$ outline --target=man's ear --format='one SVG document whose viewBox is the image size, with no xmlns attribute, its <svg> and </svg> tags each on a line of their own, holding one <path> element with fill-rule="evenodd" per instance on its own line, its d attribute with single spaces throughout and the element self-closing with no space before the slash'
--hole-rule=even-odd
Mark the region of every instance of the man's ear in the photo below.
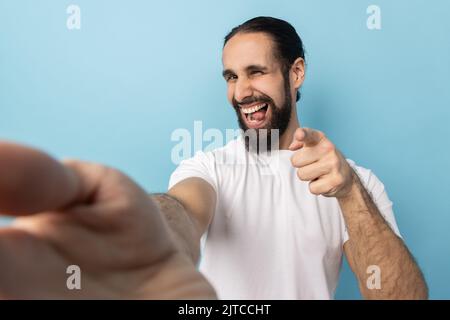
<svg viewBox="0 0 450 320">
<path fill-rule="evenodd" d="M 296 89 L 300 88 L 304 80 L 305 76 L 305 62 L 303 58 L 300 57 L 296 59 L 292 65 L 291 69 L 292 73 L 291 72 L 292 77 L 293 87 Z"/>
</svg>

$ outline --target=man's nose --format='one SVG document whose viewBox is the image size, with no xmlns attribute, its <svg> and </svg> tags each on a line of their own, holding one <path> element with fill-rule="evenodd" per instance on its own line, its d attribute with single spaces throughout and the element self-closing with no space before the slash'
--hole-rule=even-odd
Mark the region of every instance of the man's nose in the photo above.
<svg viewBox="0 0 450 320">
<path fill-rule="evenodd" d="M 252 96 L 253 94 L 253 89 L 252 89 L 250 81 L 246 79 L 240 79 L 236 82 L 235 91 L 235 100 L 239 102 L 243 101 L 244 99 Z"/>
</svg>

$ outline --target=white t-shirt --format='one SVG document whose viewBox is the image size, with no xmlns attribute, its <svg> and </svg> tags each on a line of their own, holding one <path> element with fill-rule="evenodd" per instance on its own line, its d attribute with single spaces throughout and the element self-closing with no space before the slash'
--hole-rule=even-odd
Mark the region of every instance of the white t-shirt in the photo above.
<svg viewBox="0 0 450 320">
<path fill-rule="evenodd" d="M 190 177 L 199 177 L 211 184 L 217 194 L 217 203 L 213 219 L 202 240 L 202 257 L 198 268 L 214 286 L 220 299 L 333 299 L 337 284 L 343 255 L 343 244 L 348 238 L 342 213 L 336 199 L 313 195 L 309 190 L 308 183 L 300 180 L 296 175 L 296 170 L 291 164 L 290 159 L 293 152 L 288 150 L 273 151 L 271 155 L 256 155 L 246 151 L 242 138 L 237 138 L 221 148 L 208 152 L 199 152 L 192 158 L 182 161 L 170 178 L 169 189 L 180 181 Z M 392 204 L 387 195 L 383 185 L 371 171 L 355 165 L 352 161 L 347 160 L 357 172 L 366 188 L 372 196 L 380 211 L 395 233 L 400 236 L 392 210 Z"/>
</svg>

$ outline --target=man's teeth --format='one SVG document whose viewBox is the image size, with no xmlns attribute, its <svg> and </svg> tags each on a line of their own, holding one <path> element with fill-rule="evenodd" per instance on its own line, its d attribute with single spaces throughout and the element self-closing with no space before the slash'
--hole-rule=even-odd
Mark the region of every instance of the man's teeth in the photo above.
<svg viewBox="0 0 450 320">
<path fill-rule="evenodd" d="M 258 105 L 248 108 L 242 108 L 243 113 L 248 114 L 254 113 L 255 112 L 263 108 L 268 105 L 265 103 Z"/>
</svg>

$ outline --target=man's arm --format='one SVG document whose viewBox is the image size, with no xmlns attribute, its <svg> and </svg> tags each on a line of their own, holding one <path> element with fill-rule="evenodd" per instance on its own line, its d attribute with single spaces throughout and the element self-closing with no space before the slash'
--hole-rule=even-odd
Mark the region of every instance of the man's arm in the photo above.
<svg viewBox="0 0 450 320">
<path fill-rule="evenodd" d="M 344 245 L 344 250 L 351 268 L 358 278 L 360 290 L 363 296 L 368 299 L 427 299 L 428 295 L 426 283 L 420 270 L 403 242 L 392 230 L 384 219 L 370 196 L 360 181 L 356 173 L 352 171 L 353 183 L 350 192 L 344 197 L 337 198 L 343 213 L 350 239 Z M 381 288 L 368 289 L 367 280 L 370 275 L 367 270 L 369 266 L 377 266 L 381 273 Z"/>
<path fill-rule="evenodd" d="M 166 218 L 173 236 L 180 250 L 186 254 L 197 265 L 200 255 L 200 241 L 201 237 L 208 227 L 214 213 L 216 201 L 216 195 L 214 190 L 211 185 L 201 178 L 192 177 L 181 181 L 171 188 L 167 194 L 158 194 L 152 195 L 160 207 L 163 214 Z"/>
<path fill-rule="evenodd" d="M 295 152 L 291 159 L 293 166 L 297 168 L 297 174 L 300 180 L 309 182 L 309 188 L 312 194 L 337 198 L 343 213 L 350 240 L 344 244 L 344 249 L 351 267 L 358 279 L 362 295 L 366 298 L 375 299 L 427 299 L 427 287 L 420 270 L 401 239 L 397 237 L 383 218 L 379 211 L 357 176 L 344 157 L 329 139 L 322 132 L 307 128 L 298 128 L 295 133 L 289 149 Z M 366 285 L 368 277 L 367 270 L 368 266 L 379 266 L 381 273 L 381 289 L 370 290 Z"/>
<path fill-rule="evenodd" d="M 157 205 L 142 188 L 121 172 L 101 165 L 79 161 L 67 161 L 61 163 L 38 150 L 0 141 L 0 211 L 13 215 L 19 215 L 12 224 L 1 228 L 0 233 L 0 298 L 19 299 L 201 299 L 216 297 L 214 290 L 185 254 L 181 253 L 174 241 L 166 221 Z M 70 278 L 67 274 L 70 266 L 75 266 L 79 269 Z"/>
</svg>

